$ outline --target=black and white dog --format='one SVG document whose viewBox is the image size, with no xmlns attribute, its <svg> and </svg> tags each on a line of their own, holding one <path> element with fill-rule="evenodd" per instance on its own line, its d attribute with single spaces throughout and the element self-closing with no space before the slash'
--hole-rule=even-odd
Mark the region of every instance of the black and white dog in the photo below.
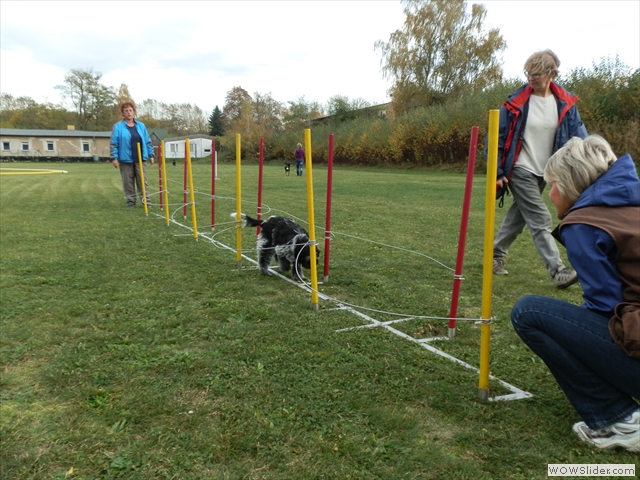
<svg viewBox="0 0 640 480">
<path fill-rule="evenodd" d="M 262 227 L 257 241 L 258 263 L 261 274 L 270 276 L 269 266 L 274 255 L 278 262 L 280 271 L 284 273 L 290 270 L 292 279 L 299 281 L 305 280 L 302 268 L 310 269 L 311 263 L 310 243 L 307 231 L 291 220 L 278 216 L 272 216 L 266 221 L 254 219 L 243 213 L 241 227 Z M 319 258 L 320 252 L 316 246 L 316 262 Z M 236 213 L 232 213 L 231 217 L 236 219 Z"/>
<path fill-rule="evenodd" d="M 285 175 L 288 176 L 290 175 L 291 167 L 291 163 L 287 162 L 285 164 L 284 170 L 285 168 Z"/>
</svg>

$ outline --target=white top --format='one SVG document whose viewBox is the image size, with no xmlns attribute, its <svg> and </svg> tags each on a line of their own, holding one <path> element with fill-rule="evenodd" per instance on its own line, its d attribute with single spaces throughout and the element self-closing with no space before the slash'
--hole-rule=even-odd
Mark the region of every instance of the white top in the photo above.
<svg viewBox="0 0 640 480">
<path fill-rule="evenodd" d="M 544 169 L 552 153 L 554 144 L 555 136 L 558 125 L 558 112 L 556 100 L 554 96 L 543 97 L 531 95 L 529 102 L 529 110 L 523 138 L 523 145 L 515 167 L 523 168 L 536 175 L 543 176 Z"/>
</svg>

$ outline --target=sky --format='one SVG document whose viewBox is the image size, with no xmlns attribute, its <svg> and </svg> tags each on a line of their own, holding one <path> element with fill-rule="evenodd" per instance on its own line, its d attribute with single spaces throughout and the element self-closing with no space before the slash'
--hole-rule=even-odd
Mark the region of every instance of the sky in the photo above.
<svg viewBox="0 0 640 480">
<path fill-rule="evenodd" d="M 102 74 L 102 84 L 116 88 L 125 83 L 136 103 L 149 98 L 166 103 L 191 103 L 208 113 L 216 106 L 223 108 L 227 92 L 238 85 L 250 93 L 270 94 L 275 100 L 285 103 L 302 98 L 324 104 L 335 95 L 364 99 L 372 105 L 390 101 L 387 92 L 391 84 L 381 73 L 381 55 L 373 46 L 377 40 L 388 41 L 391 33 L 402 27 L 405 17 L 399 0 L 313 0 L 113 1 L 0 0 L 0 92 L 17 96 L 28 96 L 39 102 L 61 103 L 60 91 L 54 86 L 63 84 L 65 75 L 72 69 L 91 69 Z M 589 68 L 603 58 L 617 57 L 632 69 L 640 68 L 640 0 L 477 0 L 487 9 L 486 28 L 499 28 L 508 48 L 500 55 L 506 77 L 522 76 L 523 64 L 530 53 L 549 48 L 559 56 L 561 74 L 580 67 Z"/>
</svg>

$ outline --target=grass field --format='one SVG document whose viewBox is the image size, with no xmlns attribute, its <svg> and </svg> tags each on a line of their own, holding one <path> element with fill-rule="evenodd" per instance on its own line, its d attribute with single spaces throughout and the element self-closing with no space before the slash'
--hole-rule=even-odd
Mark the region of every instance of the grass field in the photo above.
<svg viewBox="0 0 640 480">
<path fill-rule="evenodd" d="M 528 400 L 485 402 L 478 400 L 478 374 L 380 328 L 335 332 L 367 322 L 322 300 L 314 312 L 307 292 L 277 277 L 261 277 L 248 260 L 238 269 L 235 253 L 214 245 L 207 237 L 235 248 L 236 231 L 228 215 L 235 210 L 235 166 L 222 164 L 216 188 L 216 230 L 210 229 L 210 166 L 194 161 L 194 182 L 199 240 L 195 241 L 190 230 L 173 223 L 167 226 L 157 200 L 157 170 L 151 170 L 152 209 L 126 209 L 119 174 L 108 164 L 49 164 L 44 167 L 64 168 L 68 174 L 0 176 L 0 365 L 0 477 L 6 479 L 538 479 L 546 477 L 548 463 L 637 463 L 639 458 L 629 453 L 595 451 L 576 440 L 570 429 L 578 417 L 543 364 L 518 339 L 509 322 L 509 311 L 518 298 L 529 293 L 552 296 L 580 304 L 580 287 L 555 290 L 526 232 L 516 243 L 508 259 L 509 276 L 494 279 L 491 374 L 534 395 Z M 424 317 L 448 316 L 465 178 L 463 173 L 335 168 L 334 175 L 330 281 L 319 289 L 324 295 L 365 308 Z M 480 318 L 484 213 L 484 176 L 476 175 L 458 317 Z M 264 166 L 264 213 L 307 219 L 305 178 L 285 177 L 281 163 Z M 436 347 L 472 365 L 479 365 L 480 326 L 460 321 L 454 340 L 431 342 Z M 394 325 L 397 329 L 416 338 L 446 335 L 447 321 L 421 318 Z M 170 212 L 176 221 L 191 227 L 192 218 L 182 218 L 182 167 L 168 166 Z M 316 235 L 323 249 L 327 169 L 314 167 Z M 243 165 L 242 185 L 243 211 L 256 213 L 258 166 Z M 255 230 L 243 230 L 244 253 L 254 259 Z M 395 315 L 362 310 L 379 320 L 391 320 Z M 42 168 L 42 164 L 11 164 L 15 167 Z M 505 393 L 492 382 L 490 395 Z M 503 218 L 506 208 L 497 211 L 497 223 Z"/>
</svg>

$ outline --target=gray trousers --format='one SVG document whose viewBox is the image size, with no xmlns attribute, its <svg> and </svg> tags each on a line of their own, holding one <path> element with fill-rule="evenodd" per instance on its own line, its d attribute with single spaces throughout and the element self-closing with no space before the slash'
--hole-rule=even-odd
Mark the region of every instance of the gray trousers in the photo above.
<svg viewBox="0 0 640 480">
<path fill-rule="evenodd" d="M 121 175 L 123 186 L 123 188 L 127 203 L 130 206 L 135 206 L 136 202 L 136 188 L 141 202 L 142 204 L 142 190 L 139 163 L 125 163 L 119 162 L 118 165 Z M 146 200 L 148 207 L 151 203 L 150 202 L 147 172 L 147 162 L 143 162 L 143 170 L 145 181 Z"/>
<path fill-rule="evenodd" d="M 522 168 L 514 168 L 512 174 L 509 185 L 514 200 L 506 215 L 494 242 L 494 258 L 505 258 L 511 246 L 527 225 L 532 236 L 533 242 L 549 273 L 552 277 L 565 266 L 559 256 L 559 252 L 555 239 L 551 236 L 552 218 L 542 198 L 542 193 L 546 185 L 544 179 L 533 174 Z"/>
</svg>

